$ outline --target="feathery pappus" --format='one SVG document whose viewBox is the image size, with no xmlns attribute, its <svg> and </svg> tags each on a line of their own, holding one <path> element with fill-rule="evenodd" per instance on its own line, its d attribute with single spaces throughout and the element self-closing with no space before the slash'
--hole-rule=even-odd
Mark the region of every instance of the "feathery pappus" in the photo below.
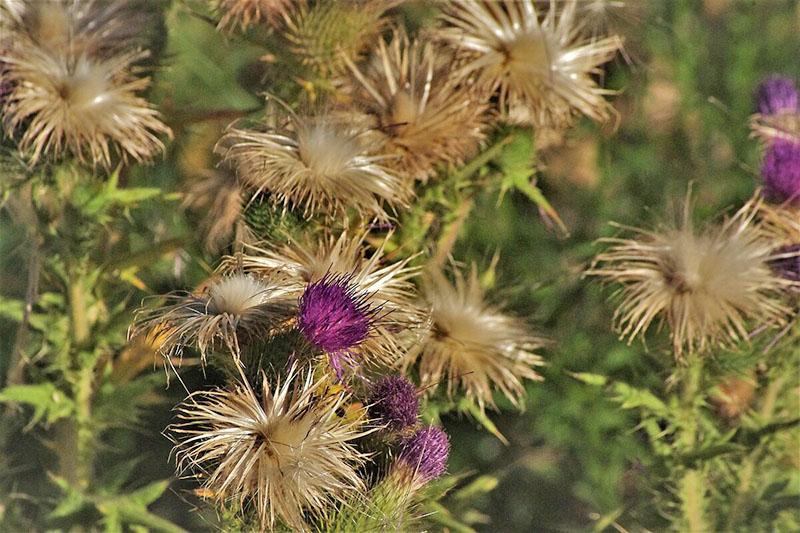
<svg viewBox="0 0 800 533">
<path fill-rule="evenodd" d="M 242 184 L 252 191 L 254 197 L 263 193 L 275 204 L 296 209 L 306 216 L 319 215 L 335 218 L 345 215 L 351 209 L 365 219 L 389 219 L 385 206 L 391 210 L 406 206 L 412 194 L 410 187 L 397 175 L 382 165 L 388 156 L 374 155 L 375 143 L 367 138 L 366 131 L 327 114 L 301 117 L 289 111 L 285 121 L 275 127 L 265 127 L 260 130 L 231 127 L 219 142 L 218 151 L 235 169 Z"/>
<path fill-rule="evenodd" d="M 271 530 L 280 524 L 302 531 L 309 529 L 305 515 L 318 515 L 354 494 L 363 492 L 364 484 L 357 471 L 368 457 L 356 449 L 353 442 L 373 430 L 363 430 L 363 417 L 342 417 L 337 414 L 350 400 L 343 388 L 333 392 L 322 380 L 315 381 L 309 368 L 303 374 L 294 366 L 283 380 L 272 386 L 263 375 L 261 389 L 257 395 L 249 383 L 240 383 L 232 390 L 219 389 L 192 393 L 178 408 L 178 422 L 169 429 L 176 442 L 175 451 L 179 472 L 200 479 L 206 492 L 223 507 L 230 503 L 243 510 L 254 509 L 262 530 Z"/>
<path fill-rule="evenodd" d="M 631 341 L 646 331 L 654 320 L 658 319 L 669 326 L 674 354 L 679 360 L 686 353 L 701 353 L 714 347 L 734 344 L 749 338 L 748 324 L 776 325 L 783 323 L 790 312 L 781 299 L 793 283 L 779 275 L 770 267 L 770 262 L 781 257 L 776 249 L 777 235 L 757 218 L 764 200 L 755 196 L 730 218 L 697 230 L 691 220 L 691 202 L 687 199 L 681 223 L 677 225 L 651 230 L 628 228 L 634 235 L 628 238 L 615 237 L 600 239 L 610 247 L 598 255 L 587 273 L 621 285 L 620 294 L 621 301 L 614 317 L 621 336 Z"/>
<path fill-rule="evenodd" d="M 461 165 L 476 153 L 486 133 L 488 104 L 473 97 L 472 91 L 452 78 L 452 58 L 448 51 L 429 42 L 416 39 L 410 40 L 405 31 L 395 28 L 388 43 L 381 38 L 370 60 L 362 68 L 346 58 L 351 74 L 345 81 L 343 89 L 350 99 L 349 106 L 356 114 L 365 112 L 369 126 L 379 135 L 382 151 L 397 156 L 387 160 L 386 165 L 394 171 L 423 182 L 435 175 L 437 164 Z"/>
<path fill-rule="evenodd" d="M 251 27 L 264 23 L 276 27 L 292 7 L 292 0 L 213 0 L 213 9 L 221 16 L 217 26 L 217 30 L 232 32 L 238 27 L 244 32 Z"/>
<path fill-rule="evenodd" d="M 543 359 L 534 352 L 543 345 L 543 341 L 529 333 L 523 320 L 509 315 L 486 301 L 474 267 L 468 278 L 456 270 L 454 285 L 440 272 L 430 272 L 423 286 L 424 297 L 431 310 L 431 328 L 425 339 L 408 353 L 404 361 L 406 368 L 419 361 L 419 373 L 422 387 L 433 391 L 441 381 L 445 381 L 448 396 L 453 397 L 458 389 L 462 389 L 468 398 L 474 399 L 482 410 L 486 405 L 494 406 L 493 390 L 500 390 L 516 407 L 521 407 L 525 394 L 523 379 L 536 380 L 543 379 L 533 368 L 543 364 Z"/>
<path fill-rule="evenodd" d="M 142 19 L 134 16 L 128 21 L 124 2 L 77 2 L 55 1 L 28 3 L 20 15 L 0 10 L 0 14 L 9 18 L 7 36 L 0 45 L 0 61 L 3 65 L 6 93 L 2 107 L 4 125 L 10 136 L 18 141 L 19 148 L 34 164 L 46 156 L 58 159 L 69 153 L 82 162 L 109 167 L 116 151 L 122 159 L 129 157 L 141 162 L 148 161 L 165 147 L 158 135 L 171 136 L 171 130 L 161 122 L 158 112 L 140 94 L 150 86 L 150 78 L 137 76 L 137 63 L 147 57 L 148 52 L 139 48 L 132 28 Z"/>
<path fill-rule="evenodd" d="M 294 242 L 282 245 L 266 245 L 262 247 L 245 244 L 245 253 L 224 258 L 220 268 L 220 272 L 233 272 L 239 270 L 256 275 L 267 275 L 277 273 L 287 278 L 286 286 L 289 296 L 300 299 L 311 286 L 332 277 L 348 281 L 338 292 L 348 292 L 356 296 L 359 302 L 379 311 L 371 314 L 370 333 L 350 351 L 358 362 L 388 366 L 395 365 L 400 355 L 426 331 L 429 318 L 426 310 L 415 302 L 416 289 L 411 280 L 418 274 L 418 269 L 408 266 L 409 259 L 389 264 L 383 260 L 388 237 L 370 254 L 365 243 L 366 234 L 351 235 L 345 231 L 337 237 L 330 236 L 314 239 L 304 244 Z"/>
<path fill-rule="evenodd" d="M 498 91 L 499 107 L 504 116 L 536 126 L 557 128 L 567 126 L 576 114 L 582 114 L 596 121 L 606 121 L 612 114 L 612 108 L 605 98 L 614 92 L 602 88 L 596 79 L 602 72 L 602 65 L 612 59 L 623 45 L 620 36 L 587 37 L 584 32 L 575 0 L 558 1 L 550 0 L 546 13 L 540 13 L 539 3 L 532 0 L 504 1 L 452 0 L 444 3 L 441 18 L 444 25 L 435 31 L 435 38 L 446 43 L 461 56 L 463 64 L 460 68 L 462 75 L 474 78 L 478 88 L 489 96 Z"/>
<path fill-rule="evenodd" d="M 255 276 L 239 272 L 215 277 L 194 293 L 173 293 L 166 296 L 166 303 L 162 307 L 141 309 L 129 335 L 130 338 L 154 330 L 158 331 L 161 342 L 160 351 L 167 356 L 180 355 L 186 345 L 197 348 L 204 363 L 209 352 L 220 347 L 227 349 L 237 361 L 240 353 L 240 343 L 244 339 L 266 336 L 283 322 L 290 318 L 296 309 L 296 301 L 290 297 L 280 276 L 276 272 L 269 276 Z"/>
</svg>

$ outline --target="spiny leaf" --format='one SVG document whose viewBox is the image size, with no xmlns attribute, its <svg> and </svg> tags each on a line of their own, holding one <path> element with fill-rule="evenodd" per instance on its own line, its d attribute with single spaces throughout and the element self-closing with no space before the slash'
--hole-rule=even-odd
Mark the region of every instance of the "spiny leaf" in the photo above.
<svg viewBox="0 0 800 533">
<path fill-rule="evenodd" d="M 74 412 L 74 402 L 53 384 L 47 382 L 37 384 L 15 385 L 7 387 L 0 392 L 0 401 L 22 403 L 30 405 L 34 408 L 34 415 L 29 425 L 33 425 L 45 417 L 48 424 L 69 416 Z"/>
</svg>

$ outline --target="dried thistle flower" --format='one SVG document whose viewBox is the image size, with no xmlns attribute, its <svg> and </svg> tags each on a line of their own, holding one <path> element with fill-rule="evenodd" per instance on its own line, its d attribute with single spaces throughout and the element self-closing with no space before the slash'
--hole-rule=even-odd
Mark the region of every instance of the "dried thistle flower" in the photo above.
<svg viewBox="0 0 800 533">
<path fill-rule="evenodd" d="M 161 351 L 165 356 L 181 355 L 184 346 L 192 346 L 198 349 L 204 363 L 208 352 L 221 347 L 226 349 L 238 360 L 240 349 L 240 337 L 253 338 L 267 335 L 294 312 L 295 306 L 294 300 L 289 296 L 280 276 L 276 275 L 256 277 L 248 274 L 236 273 L 215 278 L 195 293 L 173 293 L 166 296 L 167 303 L 162 307 L 141 310 L 129 335 L 131 337 L 156 329 L 161 337 Z"/>
<path fill-rule="evenodd" d="M 264 23 L 276 27 L 291 8 L 292 0 L 213 0 L 213 6 L 216 12 L 221 15 L 217 28 L 218 30 L 233 32 L 238 26 L 243 32 L 252 26 Z"/>
<path fill-rule="evenodd" d="M 200 232 L 204 236 L 203 241 L 205 248 L 210 251 L 217 251 L 228 245 L 236 225 L 241 219 L 244 201 L 242 191 L 234 173 L 229 168 L 204 169 L 186 183 L 185 188 L 184 205 L 196 211 L 204 213 L 200 223 Z"/>
<path fill-rule="evenodd" d="M 344 68 L 343 57 L 357 57 L 382 33 L 387 21 L 382 15 L 388 10 L 400 4 L 404 0 L 321 0 L 311 3 L 306 0 L 299 0 L 294 9 L 284 14 L 285 36 L 289 42 L 293 44 L 293 52 L 299 56 L 304 64 L 311 65 L 321 76 L 328 76 L 341 72 Z"/>
<path fill-rule="evenodd" d="M 792 283 L 778 276 L 770 267 L 769 262 L 776 258 L 774 233 L 756 219 L 763 200 L 754 197 L 733 216 L 718 224 L 713 224 L 697 231 L 691 221 L 690 204 L 687 200 L 682 222 L 676 227 L 668 227 L 654 231 L 632 228 L 633 238 L 607 238 L 600 241 L 611 245 L 608 250 L 599 254 L 587 274 L 602 277 L 622 285 L 620 305 L 614 316 L 621 337 L 632 341 L 637 335 L 643 335 L 656 317 L 669 326 L 675 356 L 680 359 L 685 352 L 700 353 L 720 345 L 729 345 L 749 338 L 748 321 L 753 320 L 765 324 L 782 324 L 789 311 L 781 301 L 782 294 Z"/>
<path fill-rule="evenodd" d="M 763 159 L 761 171 L 764 182 L 764 195 L 773 202 L 800 205 L 800 141 L 780 139 L 775 140 L 768 146 Z"/>
<path fill-rule="evenodd" d="M 410 41 L 405 31 L 395 29 L 389 44 L 381 39 L 371 59 L 364 68 L 359 68 L 351 60 L 346 59 L 352 75 L 346 82 L 344 90 L 350 96 L 352 108 L 367 114 L 370 126 L 379 135 L 383 151 L 398 157 L 386 161 L 387 166 L 414 179 L 425 181 L 435 174 L 435 165 L 440 164 L 460 165 L 474 155 L 485 135 L 488 104 L 476 101 L 469 90 L 452 79 L 452 58 L 429 42 Z"/>
<path fill-rule="evenodd" d="M 354 366 L 358 363 L 354 359 L 354 349 L 367 339 L 370 334 L 379 309 L 370 307 L 368 294 L 359 291 L 352 281 L 352 275 L 340 275 L 325 275 L 321 280 L 310 283 L 299 300 L 298 319 L 298 329 L 310 343 L 327 354 L 331 366 L 339 380 L 343 379 L 344 372 L 343 363 Z"/>
<path fill-rule="evenodd" d="M 464 57 L 463 74 L 475 77 L 478 87 L 490 94 L 499 91 L 500 110 L 507 115 L 516 108 L 515 115 L 536 126 L 549 127 L 564 127 L 577 112 L 600 122 L 611 117 L 611 108 L 604 97 L 612 92 L 599 86 L 595 78 L 602 73 L 601 66 L 614 57 L 623 44 L 618 36 L 600 38 L 584 37 L 581 21 L 576 17 L 576 0 L 562 2 L 550 1 L 547 13 L 541 15 L 534 0 L 503 1 L 453 0 L 444 4 L 442 18 L 446 25 L 436 32 L 437 38 L 447 43 Z"/>
<path fill-rule="evenodd" d="M 264 376 L 259 396 L 247 383 L 241 383 L 233 390 L 200 391 L 190 395 L 177 410 L 179 422 L 170 429 L 178 442 L 175 448 L 179 472 L 192 471 L 218 504 L 226 506 L 232 503 L 240 509 L 254 508 L 262 529 L 273 529 L 279 522 L 296 530 L 308 530 L 304 514 L 315 515 L 365 489 L 357 470 L 368 458 L 354 447 L 353 441 L 369 433 L 361 429 L 362 417 L 340 417 L 337 413 L 350 399 L 344 391 L 333 392 L 320 381 L 315 382 L 309 369 L 303 378 L 294 366 L 283 383 L 277 383 L 273 389 Z"/>
<path fill-rule="evenodd" d="M 411 279 L 418 274 L 418 269 L 408 266 L 409 259 L 393 263 L 386 263 L 383 258 L 388 236 L 369 256 L 364 242 L 366 234 L 352 236 L 344 231 L 338 238 L 329 236 L 304 244 L 294 243 L 263 247 L 245 245 L 245 254 L 224 258 L 219 270 L 232 273 L 238 269 L 257 275 L 269 275 L 278 274 L 287 278 L 285 285 L 289 296 L 300 299 L 307 286 L 330 276 L 347 276 L 354 292 L 365 296 L 364 302 L 372 308 L 380 308 L 381 312 L 372 319 L 372 333 L 355 348 L 354 355 L 365 363 L 392 365 L 409 346 L 418 340 L 427 328 L 428 312 L 414 303 L 416 291 Z"/>
<path fill-rule="evenodd" d="M 230 128 L 220 142 L 219 150 L 236 169 L 241 182 L 255 194 L 268 193 L 271 201 L 285 207 L 290 205 L 302 211 L 304 215 L 343 216 L 350 207 L 359 215 L 365 218 L 389 219 L 384 204 L 391 208 L 404 207 L 411 194 L 409 187 L 399 177 L 382 166 L 385 156 L 371 155 L 372 150 L 362 131 L 355 131 L 351 125 L 344 124 L 330 116 L 300 117 L 291 113 L 288 125 L 268 128 L 264 131 Z"/>
<path fill-rule="evenodd" d="M 147 56 L 147 52 L 126 48 L 134 38 L 128 29 L 115 36 L 111 31 L 124 25 L 121 18 L 126 11 L 123 3 L 115 2 L 106 5 L 98 2 L 56 2 L 31 3 L 10 27 L 9 36 L 0 47 L 0 61 L 3 65 L 7 93 L 2 106 L 5 127 L 11 137 L 18 137 L 19 149 L 29 153 L 33 164 L 47 154 L 58 159 L 68 151 L 79 160 L 94 165 L 110 166 L 113 152 L 118 152 L 123 159 L 129 156 L 138 161 L 147 161 L 164 148 L 158 134 L 171 135 L 171 131 L 159 120 L 158 113 L 139 94 L 149 86 L 150 78 L 134 76 L 135 64 Z"/>
<path fill-rule="evenodd" d="M 492 389 L 500 390 L 515 406 L 521 407 L 525 393 L 522 379 L 541 380 L 541 376 L 532 368 L 544 363 L 533 351 L 542 346 L 542 341 L 529 333 L 523 321 L 486 302 L 474 267 L 466 280 L 460 272 L 455 272 L 455 285 L 451 284 L 441 272 L 431 272 L 424 287 L 424 296 L 431 308 L 432 322 L 431 329 L 425 340 L 408 353 L 404 363 L 407 367 L 419 359 L 419 371 L 422 387 L 434 391 L 441 379 L 446 378 L 448 395 L 452 397 L 457 387 L 463 388 L 468 398 L 474 399 L 482 410 L 487 405 L 494 406 Z"/>
</svg>

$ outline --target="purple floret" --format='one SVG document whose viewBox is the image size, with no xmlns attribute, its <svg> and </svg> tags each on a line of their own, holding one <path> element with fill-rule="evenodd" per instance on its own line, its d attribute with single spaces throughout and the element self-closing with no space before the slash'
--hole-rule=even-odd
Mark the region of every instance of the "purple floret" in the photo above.
<svg viewBox="0 0 800 533">
<path fill-rule="evenodd" d="M 757 104 L 758 112 L 764 115 L 769 115 L 787 112 L 798 112 L 798 91 L 793 80 L 783 76 L 776 75 L 768 78 L 761 83 L 757 91 Z"/>
<path fill-rule="evenodd" d="M 369 399 L 369 416 L 392 431 L 401 431 L 411 427 L 416 423 L 419 409 L 419 402 L 416 388 L 409 380 L 402 376 L 391 376 L 380 379 L 373 387 Z"/>
<path fill-rule="evenodd" d="M 774 272 L 780 276 L 791 281 L 800 282 L 800 244 L 794 244 L 777 249 L 775 255 L 782 256 L 769 262 Z"/>
<path fill-rule="evenodd" d="M 445 472 L 450 448 L 449 437 L 440 427 L 430 426 L 421 429 L 406 441 L 403 448 L 398 457 L 398 461 L 402 462 L 415 469 L 416 475 L 425 481 L 429 481 L 438 478 Z"/>
<path fill-rule="evenodd" d="M 352 283 L 352 275 L 326 275 L 323 279 L 308 285 L 299 302 L 298 325 L 301 332 L 309 342 L 329 355 L 331 364 L 338 377 L 342 378 L 343 362 L 352 363 L 349 351 L 365 340 L 369 335 L 375 312 L 366 301 L 367 295 L 359 293 Z"/>
<path fill-rule="evenodd" d="M 800 204 L 800 144 L 789 140 L 777 139 L 767 148 L 762 165 L 762 175 L 764 182 L 764 194 L 770 200 L 779 203 L 789 203 Z"/>
</svg>

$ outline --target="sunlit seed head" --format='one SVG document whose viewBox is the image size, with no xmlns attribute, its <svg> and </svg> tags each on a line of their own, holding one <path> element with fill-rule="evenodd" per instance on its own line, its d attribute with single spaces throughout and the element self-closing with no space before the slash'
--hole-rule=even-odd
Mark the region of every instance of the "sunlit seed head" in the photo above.
<svg viewBox="0 0 800 533">
<path fill-rule="evenodd" d="M 410 258 L 395 262 L 386 260 L 384 250 L 389 238 L 372 247 L 366 242 L 368 234 L 343 232 L 339 235 L 329 235 L 282 245 L 278 244 L 261 247 L 245 245 L 245 254 L 225 258 L 221 267 L 223 272 L 234 272 L 241 268 L 256 275 L 272 275 L 277 273 L 287 278 L 286 286 L 291 296 L 299 300 L 309 285 L 320 281 L 327 276 L 349 276 L 351 285 L 356 292 L 364 296 L 371 309 L 381 309 L 371 320 L 372 333 L 353 350 L 358 362 L 382 366 L 396 365 L 399 358 L 426 333 L 429 321 L 427 310 L 416 303 L 416 289 L 413 282 L 420 269 L 409 266 Z"/>
<path fill-rule="evenodd" d="M 271 387 L 265 376 L 258 396 L 248 384 L 239 384 L 235 389 L 196 392 L 178 408 L 178 422 L 170 430 L 177 442 L 175 449 L 179 472 L 201 480 L 208 493 L 223 508 L 232 507 L 241 513 L 254 509 L 262 530 L 273 529 L 279 522 L 297 530 L 308 530 L 307 517 L 322 513 L 331 506 L 343 503 L 353 494 L 365 489 L 357 470 L 367 458 L 355 448 L 354 441 L 364 435 L 361 417 L 341 417 L 335 413 L 347 405 L 349 398 L 345 392 L 327 392 L 323 383 L 314 381 L 310 369 L 303 378 L 294 367 L 283 382 Z"/>
<path fill-rule="evenodd" d="M 46 2 L 30 2 L 20 11 L 5 10 L 0 16 L 6 18 L 8 37 L 0 48 L 0 62 L 3 66 L 3 82 L 6 92 L 2 107 L 4 127 L 33 164 L 44 158 L 59 159 L 67 155 L 94 166 L 111 166 L 116 158 L 148 161 L 165 147 L 158 136 L 171 134 L 150 104 L 139 95 L 151 84 L 149 78 L 135 75 L 138 63 L 149 55 L 141 49 L 142 36 L 152 26 L 149 15 L 138 16 L 124 1 L 101 2 L 92 0 L 84 2 L 54 0 Z"/>
<path fill-rule="evenodd" d="M 466 280 L 461 273 L 456 273 L 455 285 L 451 284 L 442 273 L 432 272 L 424 287 L 425 300 L 431 311 L 431 330 L 424 342 L 407 354 L 405 363 L 407 367 L 419 360 L 419 372 L 422 386 L 431 392 L 444 381 L 448 395 L 452 397 L 461 388 L 467 397 L 476 401 L 481 408 L 494 405 L 493 390 L 498 389 L 514 404 L 521 407 L 525 394 L 523 379 L 540 380 L 541 376 L 533 368 L 542 364 L 542 359 L 534 352 L 544 343 L 529 332 L 523 321 L 486 302 L 475 269 Z"/>
<path fill-rule="evenodd" d="M 244 316 L 252 309 L 264 304 L 273 294 L 273 290 L 260 280 L 248 275 L 236 275 L 228 277 L 224 277 L 212 283 L 208 290 L 208 312 L 219 314 L 225 313 L 237 316 Z"/>
<path fill-rule="evenodd" d="M 448 52 L 430 42 L 409 39 L 404 31 L 394 30 L 390 41 L 379 40 L 377 48 L 367 64 L 361 67 L 348 60 L 351 76 L 346 79 L 343 89 L 350 97 L 349 107 L 365 113 L 378 134 L 384 150 L 396 157 L 387 160 L 385 164 L 402 174 L 423 181 L 434 175 L 438 164 L 460 165 L 476 152 L 487 128 L 487 104 L 476 100 L 468 87 L 459 84 L 452 75 L 452 58 Z"/>
<path fill-rule="evenodd" d="M 404 431 L 414 426 L 419 415 L 419 401 L 416 386 L 403 376 L 397 375 L 382 378 L 373 385 L 370 391 L 368 411 L 370 418 L 391 431 Z"/>
<path fill-rule="evenodd" d="M 791 283 L 774 272 L 769 263 L 776 258 L 775 249 L 776 235 L 756 218 L 761 200 L 753 199 L 733 216 L 719 224 L 711 224 L 701 230 L 696 230 L 687 214 L 680 225 L 655 231 L 635 229 L 634 237 L 602 239 L 610 248 L 599 255 L 588 273 L 622 285 L 620 302 L 615 318 L 621 336 L 630 340 L 644 333 L 657 318 L 669 326 L 675 356 L 680 358 L 686 353 L 701 353 L 721 345 L 728 345 L 749 339 L 749 325 L 773 325 L 782 323 L 789 312 L 780 299 Z"/>
<path fill-rule="evenodd" d="M 764 195 L 772 201 L 779 203 L 788 203 L 800 205 L 800 142 L 781 139 L 777 139 L 767 147 L 762 164 L 761 172 L 764 183 Z"/>
<path fill-rule="evenodd" d="M 613 58 L 621 47 L 623 41 L 617 36 L 599 38 L 585 36 L 577 16 L 577 3 L 573 0 L 562 2 L 551 1 L 547 12 L 540 13 L 534 0 L 500 1 L 463 0 L 446 2 L 441 20 L 447 25 L 437 31 L 438 38 L 453 47 L 463 58 L 462 74 L 475 78 L 477 85 L 488 93 L 498 92 L 500 109 L 506 115 L 514 106 L 527 108 L 528 113 L 515 112 L 515 117 L 524 117 L 535 126 L 560 127 L 567 125 L 575 114 L 582 114 L 598 121 L 608 120 L 613 111 L 604 97 L 612 92 L 602 88 L 596 79 L 602 74 L 602 65 Z"/>
<path fill-rule="evenodd" d="M 295 311 L 295 303 L 286 290 L 283 279 L 275 273 L 257 278 L 247 274 L 236 273 L 212 278 L 206 287 L 194 294 L 174 293 L 166 296 L 167 304 L 157 308 L 144 308 L 137 313 L 137 318 L 129 333 L 130 337 L 158 330 L 162 338 L 161 351 L 166 356 L 181 355 L 186 346 L 197 348 L 204 363 L 209 353 L 222 348 L 238 361 L 241 341 L 253 338 L 266 338 Z"/>
<path fill-rule="evenodd" d="M 412 190 L 397 175 L 384 167 L 385 156 L 372 155 L 372 147 L 360 130 L 326 115 L 303 117 L 291 115 L 283 126 L 265 127 L 261 131 L 231 128 L 220 142 L 219 149 L 236 170 L 241 181 L 253 194 L 268 193 L 272 202 L 295 208 L 307 216 L 340 217 L 351 209 L 363 218 L 388 219 L 387 210 L 406 206 Z"/>
</svg>

